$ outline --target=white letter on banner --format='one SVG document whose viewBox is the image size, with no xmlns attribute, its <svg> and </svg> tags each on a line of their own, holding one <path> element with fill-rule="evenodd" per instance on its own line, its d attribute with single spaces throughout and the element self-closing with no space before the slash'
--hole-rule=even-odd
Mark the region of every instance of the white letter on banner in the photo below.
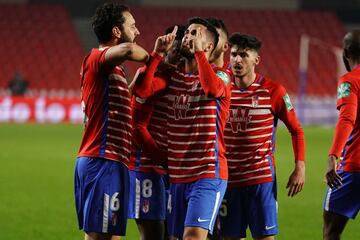
<svg viewBox="0 0 360 240">
<path fill-rule="evenodd" d="M 2 102 L 2 104 L 0 101 L 0 122 L 9 122 L 10 120 L 12 100 L 10 97 L 5 97 Z"/>
<path fill-rule="evenodd" d="M 18 103 L 14 105 L 12 109 L 12 119 L 17 123 L 23 123 L 28 121 L 30 117 L 31 113 L 31 111 L 28 105 L 29 104 L 23 103 Z"/>
</svg>

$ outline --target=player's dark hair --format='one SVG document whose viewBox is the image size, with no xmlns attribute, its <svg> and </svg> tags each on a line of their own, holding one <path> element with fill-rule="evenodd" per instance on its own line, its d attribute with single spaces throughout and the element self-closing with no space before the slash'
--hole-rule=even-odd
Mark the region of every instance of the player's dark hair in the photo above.
<svg viewBox="0 0 360 240">
<path fill-rule="evenodd" d="M 204 19 L 199 17 L 193 17 L 188 20 L 188 25 L 195 24 L 199 24 L 205 26 L 213 38 L 214 47 L 215 46 L 217 46 L 219 39 L 219 35 L 216 29 L 211 23 Z"/>
<path fill-rule="evenodd" d="M 218 18 L 212 17 L 208 17 L 210 18 L 206 18 L 207 21 L 212 24 L 215 28 L 220 29 L 225 33 L 227 39 L 229 36 L 228 30 L 223 20 Z"/>
<path fill-rule="evenodd" d="M 178 26 L 178 29 L 176 35 L 175 40 L 179 40 L 181 41 L 183 39 L 185 31 L 186 31 L 186 27 L 181 25 L 176 25 L 169 27 L 165 30 L 165 34 L 168 34 L 172 32 L 175 26 Z"/>
<path fill-rule="evenodd" d="M 254 36 L 250 35 L 242 34 L 238 32 L 236 32 L 231 35 L 229 39 L 229 42 L 231 46 L 237 45 L 240 49 L 251 49 L 257 51 L 255 52 L 259 52 L 262 44 L 260 40 Z"/>
<path fill-rule="evenodd" d="M 348 58 L 357 63 L 360 63 L 360 29 L 356 29 L 346 34 L 343 40 L 343 45 L 344 55 Z"/>
<path fill-rule="evenodd" d="M 92 19 L 92 26 L 95 33 L 100 43 L 105 43 L 111 40 L 112 36 L 112 29 L 116 26 L 123 30 L 123 23 L 126 21 L 122 13 L 130 10 L 127 6 L 116 3 L 105 3 L 97 8 L 94 15 Z"/>
</svg>

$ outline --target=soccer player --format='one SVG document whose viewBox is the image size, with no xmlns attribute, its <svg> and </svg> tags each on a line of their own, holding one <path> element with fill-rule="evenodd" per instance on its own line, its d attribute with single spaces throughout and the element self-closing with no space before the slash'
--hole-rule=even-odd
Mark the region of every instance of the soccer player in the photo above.
<svg viewBox="0 0 360 240">
<path fill-rule="evenodd" d="M 139 97 L 146 98 L 162 89 L 168 89 L 168 165 L 170 181 L 170 193 L 167 207 L 168 213 L 168 231 L 173 239 L 181 238 L 185 240 L 194 239 L 206 239 L 208 231 L 212 231 L 215 219 L 226 187 L 227 171 L 223 138 L 223 131 L 230 101 L 231 88 L 230 83 L 230 76 L 221 68 L 213 69 L 207 60 L 218 41 L 218 34 L 215 28 L 206 20 L 199 18 L 194 18 L 190 20 L 182 42 L 181 53 L 185 60 L 185 67 L 160 76 L 154 76 L 156 68 L 171 45 L 171 37 L 167 36 L 159 37 L 156 42 L 154 52 L 146 70 L 144 80 L 139 88 L 135 92 Z"/>
<path fill-rule="evenodd" d="M 136 221 L 142 240 L 159 240 L 164 239 L 165 233 L 166 197 L 166 192 L 168 189 L 168 178 L 166 169 L 158 164 L 161 162 L 167 163 L 167 95 L 159 94 L 146 99 L 132 96 L 133 122 L 133 135 L 136 146 L 156 145 L 148 149 L 142 151 L 140 147 L 133 151 L 130 169 L 130 183 L 129 218 L 136 219 Z M 173 69 L 182 62 L 179 52 L 183 36 L 185 31 L 184 27 L 178 27 L 175 39 L 165 58 L 161 71 L 166 71 Z M 154 148 L 159 148 L 164 149 L 159 152 L 154 152 Z M 170 34 L 174 27 L 167 29 L 166 33 Z M 143 79 L 135 79 L 135 85 L 134 90 L 136 93 L 136 81 L 140 81 Z M 142 78 L 142 73 L 140 73 L 138 78 Z"/>
<path fill-rule="evenodd" d="M 124 71 L 120 64 L 126 60 L 146 62 L 149 57 L 147 52 L 142 48 L 134 43 L 134 39 L 138 36 L 139 32 L 135 25 L 135 21 L 127 6 L 113 3 L 107 3 L 97 8 L 92 25 L 100 44 L 98 49 L 94 49 L 84 58 L 81 69 L 81 96 L 85 128 L 75 168 L 75 190 L 76 206 L 79 228 L 85 230 L 85 240 L 110 239 L 116 236 L 125 234 L 128 208 L 128 180 L 129 176 L 128 165 L 130 159 L 131 139 L 131 118 L 130 97 L 127 82 L 125 78 Z"/>
<path fill-rule="evenodd" d="M 266 240 L 273 239 L 278 232 L 277 213 L 275 161 L 274 157 L 275 137 L 277 125 L 279 119 L 283 121 L 291 134 L 295 161 L 295 170 L 291 173 L 287 186 L 289 190 L 288 195 L 292 197 L 302 190 L 305 178 L 304 147 L 304 136 L 303 131 L 296 117 L 294 109 L 284 87 L 268 78 L 256 73 L 255 69 L 260 61 L 259 53 L 262 43 L 254 36 L 235 33 L 229 39 L 231 48 L 230 59 L 232 70 L 234 76 L 230 108 L 225 130 L 226 156 L 228 160 L 229 176 L 228 187 L 219 213 L 221 222 L 220 233 L 226 239 L 238 239 L 246 237 L 246 230 L 249 226 L 253 238 Z"/>
<path fill-rule="evenodd" d="M 219 35 L 219 40 L 217 45 L 210 57 L 209 60 L 212 64 L 216 65 L 216 66 L 225 68 L 229 70 L 232 68 L 228 62 L 229 61 L 224 61 L 224 56 L 226 51 L 227 52 L 229 48 L 228 37 L 228 31 L 226 26 L 223 20 L 214 17 L 210 17 L 206 19 L 206 20 L 212 24 L 216 29 Z"/>
<path fill-rule="evenodd" d="M 332 146 L 329 152 L 328 159 L 327 169 L 325 177 L 328 187 L 324 203 L 324 212 L 323 217 L 324 221 L 323 234 L 323 239 L 328 240 L 339 240 L 349 218 L 354 219 L 359 211 L 360 207 L 360 164 L 359 157 L 360 151 L 359 112 L 358 105 L 360 96 L 359 92 L 360 88 L 360 30 L 356 29 L 346 34 L 343 41 L 343 59 L 348 73 L 341 77 L 338 83 L 337 96 L 337 108 L 339 111 L 339 118 L 336 127 Z M 340 157 L 340 163 L 336 162 Z"/>
</svg>

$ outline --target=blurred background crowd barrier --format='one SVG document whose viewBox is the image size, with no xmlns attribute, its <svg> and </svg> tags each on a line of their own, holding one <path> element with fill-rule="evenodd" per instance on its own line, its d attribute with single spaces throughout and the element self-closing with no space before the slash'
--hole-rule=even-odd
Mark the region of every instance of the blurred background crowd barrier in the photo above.
<svg viewBox="0 0 360 240">
<path fill-rule="evenodd" d="M 192 0 L 173 1 L 157 0 L 136 0 L 134 1 L 117 1 L 129 5 L 141 34 L 136 41 L 148 50 L 152 51 L 156 37 L 164 32 L 167 27 L 176 24 L 185 24 L 188 18 L 194 16 L 206 17 L 211 16 L 223 19 L 231 33 L 236 31 L 255 35 L 259 37 L 263 43 L 259 72 L 284 85 L 288 91 L 302 123 L 306 125 L 334 125 L 337 119 L 336 104 L 336 85 L 338 77 L 345 73 L 342 62 L 341 41 L 347 31 L 357 27 L 360 20 L 360 0 L 336 0 L 276 0 L 272 1 L 262 0 L 224 0 L 220 1 Z M 62 0 L 0 0 L 0 122 L 66 122 L 77 123 L 81 122 L 79 71 L 82 59 L 90 49 L 98 46 L 91 27 L 91 17 L 96 7 L 104 1 L 96 0 L 80 1 Z M 126 70 L 130 80 L 139 65 L 135 64 L 126 64 Z"/>
</svg>

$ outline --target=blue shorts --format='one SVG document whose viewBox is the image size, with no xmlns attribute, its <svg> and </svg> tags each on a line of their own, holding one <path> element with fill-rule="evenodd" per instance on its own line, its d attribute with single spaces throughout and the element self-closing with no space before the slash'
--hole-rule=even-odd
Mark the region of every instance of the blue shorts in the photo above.
<svg viewBox="0 0 360 240">
<path fill-rule="evenodd" d="M 170 184 L 170 192 L 167 207 L 167 223 L 169 235 L 179 238 L 183 238 L 184 227 L 200 227 L 209 230 L 210 234 L 212 232 L 218 211 L 227 186 L 227 181 L 213 178 L 204 178 L 191 183 Z"/>
<path fill-rule="evenodd" d="M 324 204 L 324 210 L 330 212 L 334 213 L 350 218 L 354 219 L 359 211 L 360 207 L 360 172 L 346 172 L 342 171 L 337 173 L 341 176 L 343 185 L 341 187 L 332 189 L 328 187 L 325 197 Z"/>
<path fill-rule="evenodd" d="M 277 195 L 276 182 L 270 182 L 268 183 L 258 184 L 242 187 L 227 189 L 221 206 L 219 211 L 220 223 L 220 235 L 226 237 L 246 238 L 246 230 L 249 225 L 249 227 L 253 238 L 278 234 L 277 211 Z"/>
<path fill-rule="evenodd" d="M 135 219 L 160 220 L 165 220 L 166 212 L 166 191 L 168 187 L 168 176 L 155 173 L 145 173 L 133 171 L 130 171 L 130 183 L 129 206 L 129 211 L 128 218 Z"/>
<path fill-rule="evenodd" d="M 76 162 L 75 173 L 75 198 L 79 227 L 86 232 L 109 233 L 115 235 L 125 235 L 127 219 L 128 207 L 129 175 L 129 171 L 127 167 L 121 163 L 101 158 L 79 157 Z"/>
</svg>

